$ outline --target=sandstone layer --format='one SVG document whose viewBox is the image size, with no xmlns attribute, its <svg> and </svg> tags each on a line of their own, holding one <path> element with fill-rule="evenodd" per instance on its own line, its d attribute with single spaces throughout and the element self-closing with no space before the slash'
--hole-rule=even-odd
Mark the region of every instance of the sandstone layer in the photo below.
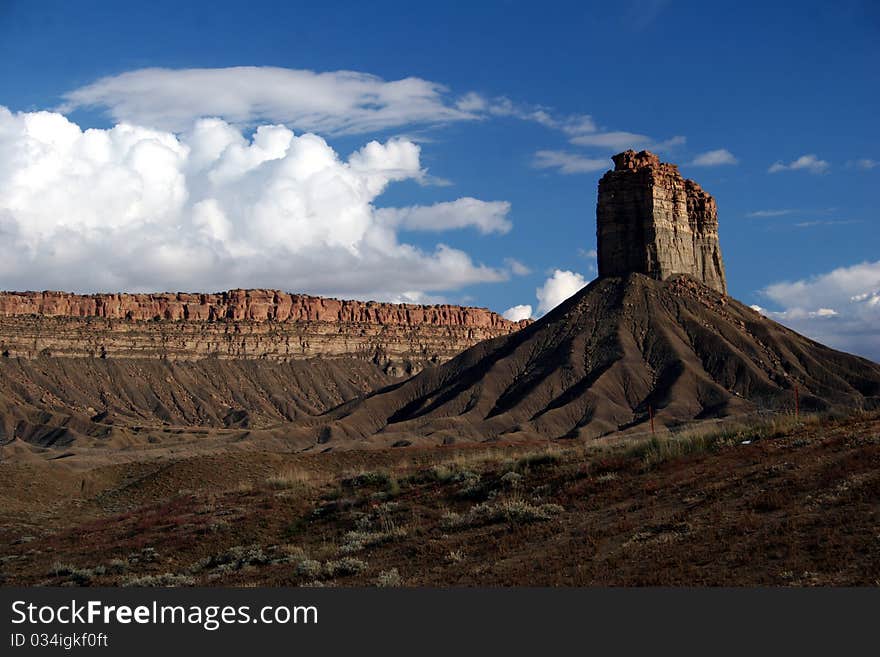
<svg viewBox="0 0 880 657">
<path fill-rule="evenodd" d="M 628 150 L 613 157 L 615 169 L 606 173 L 600 181 L 597 209 L 598 268 L 600 276 L 618 276 L 630 273 L 641 273 L 662 281 L 676 274 L 688 274 L 713 289 L 726 295 L 726 282 L 718 235 L 717 207 L 714 199 L 695 182 L 682 177 L 676 165 L 661 162 L 652 152 Z"/>
<path fill-rule="evenodd" d="M 198 360 L 203 358 L 293 360 L 317 357 L 352 357 L 374 361 L 396 376 L 414 372 L 427 365 L 443 362 L 477 342 L 518 330 L 528 322 L 514 323 L 487 309 L 446 305 L 395 304 L 339 300 L 267 290 L 236 290 L 215 294 L 111 294 L 77 295 L 60 292 L 0 292 L 0 352 L 6 357 L 36 358 L 41 356 L 119 358 L 162 358 L 172 360 Z"/>
</svg>

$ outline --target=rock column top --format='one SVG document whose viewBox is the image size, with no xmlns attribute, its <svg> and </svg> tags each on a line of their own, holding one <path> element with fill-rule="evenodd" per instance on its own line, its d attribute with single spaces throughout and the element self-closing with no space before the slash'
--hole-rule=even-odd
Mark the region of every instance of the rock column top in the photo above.
<svg viewBox="0 0 880 657">
<path fill-rule="evenodd" d="M 619 276 L 634 272 L 664 280 L 675 274 L 687 274 L 719 292 L 726 294 L 726 281 L 718 235 L 717 207 L 714 199 L 695 182 L 682 177 L 676 165 L 661 162 L 658 156 L 648 151 L 628 150 L 612 157 L 616 168 L 605 174 L 599 182 L 597 212 L 598 267 L 600 276 Z"/>
</svg>

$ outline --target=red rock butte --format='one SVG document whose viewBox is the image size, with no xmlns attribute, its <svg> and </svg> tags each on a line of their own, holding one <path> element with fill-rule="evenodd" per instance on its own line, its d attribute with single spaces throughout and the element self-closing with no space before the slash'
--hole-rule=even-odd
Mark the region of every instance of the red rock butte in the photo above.
<svg viewBox="0 0 880 657">
<path fill-rule="evenodd" d="M 613 157 L 615 168 L 604 175 L 599 183 L 597 214 L 598 269 L 600 277 L 622 276 L 631 273 L 641 273 L 662 281 L 676 274 L 688 274 L 721 294 L 726 294 L 726 279 L 719 241 L 716 201 L 694 181 L 683 178 L 674 164 L 662 163 L 656 155 L 647 151 L 628 150 Z"/>
<path fill-rule="evenodd" d="M 159 358 L 178 361 L 192 361 L 207 358 L 286 361 L 320 357 L 352 357 L 374 361 L 394 376 L 410 374 L 427 365 L 445 361 L 479 341 L 514 332 L 531 322 L 512 322 L 487 309 L 449 305 L 425 305 L 348 301 L 269 290 L 234 290 L 218 293 L 99 294 L 79 295 L 61 292 L 0 292 L 0 355 L 30 359 L 46 356 L 120 358 Z"/>
<path fill-rule="evenodd" d="M 55 291 L 33 292 L 0 292 L 0 316 L 32 315 L 85 318 L 89 317 L 143 321 L 167 320 L 174 321 L 256 321 L 294 322 L 305 321 L 345 322 L 389 325 L 414 325 L 457 326 L 487 328 L 506 328 L 520 323 L 514 323 L 487 309 L 443 304 L 439 305 L 398 304 L 334 299 L 262 289 L 237 289 L 211 294 L 175 293 L 129 294 L 124 293 L 80 295 Z"/>
</svg>

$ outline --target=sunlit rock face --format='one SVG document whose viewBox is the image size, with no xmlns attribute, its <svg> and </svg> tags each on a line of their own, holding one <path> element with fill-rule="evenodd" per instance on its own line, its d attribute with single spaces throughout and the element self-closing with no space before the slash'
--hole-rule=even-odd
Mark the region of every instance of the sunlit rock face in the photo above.
<svg viewBox="0 0 880 657">
<path fill-rule="evenodd" d="M 682 177 L 676 165 L 661 162 L 652 152 L 628 150 L 613 157 L 615 169 L 606 173 L 599 182 L 597 210 L 598 266 L 600 276 L 621 276 L 635 271 L 663 281 L 674 274 L 688 274 L 714 290 L 726 294 L 726 282 L 718 235 L 717 207 L 714 199 L 695 182 Z"/>
<path fill-rule="evenodd" d="M 6 357 L 36 358 L 44 356 L 124 358 L 159 358 L 171 360 L 198 360 L 203 358 L 293 360 L 317 357 L 353 357 L 372 360 L 394 375 L 410 374 L 432 364 L 443 362 L 479 341 L 516 331 L 530 321 L 512 322 L 487 309 L 449 305 L 424 305 L 350 301 L 287 293 L 276 290 L 235 290 L 213 294 L 170 293 L 152 294 L 105 294 L 79 295 L 60 292 L 0 292 L 0 353 Z"/>
</svg>

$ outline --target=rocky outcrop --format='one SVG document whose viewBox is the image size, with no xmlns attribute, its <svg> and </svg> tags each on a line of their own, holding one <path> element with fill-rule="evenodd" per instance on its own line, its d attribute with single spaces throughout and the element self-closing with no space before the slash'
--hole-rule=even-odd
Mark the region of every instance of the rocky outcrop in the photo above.
<svg viewBox="0 0 880 657">
<path fill-rule="evenodd" d="M 412 373 L 429 364 L 442 362 L 482 340 L 512 332 L 529 322 L 511 322 L 488 309 L 445 305 L 395 304 L 339 300 L 267 290 L 236 290 L 214 294 L 109 294 L 77 295 L 60 292 L 0 292 L 0 351 L 4 356 L 31 358 L 44 356 L 135 358 L 164 358 L 172 360 L 197 360 L 203 358 L 293 360 L 314 357 L 355 357 L 374 361 L 396 374 Z"/>
<path fill-rule="evenodd" d="M 606 173 L 600 181 L 597 209 L 598 268 L 600 276 L 621 276 L 630 273 L 641 273 L 663 281 L 675 274 L 688 274 L 716 291 L 726 294 L 726 282 L 718 235 L 717 207 L 714 199 L 695 182 L 682 177 L 676 165 L 661 162 L 652 152 L 628 150 L 613 157 L 615 169 Z"/>
<path fill-rule="evenodd" d="M 344 300 L 258 289 L 238 289 L 214 294 L 174 293 L 144 294 L 102 294 L 80 295 L 54 291 L 38 292 L 0 292 L 0 315 L 9 316 L 31 314 L 58 317 L 90 317 L 141 321 L 180 320 L 207 321 L 236 320 L 288 322 L 307 321 L 362 323 L 385 325 L 407 325 L 462 326 L 494 329 L 508 327 L 512 323 L 488 309 L 447 305 L 398 304 Z"/>
</svg>

